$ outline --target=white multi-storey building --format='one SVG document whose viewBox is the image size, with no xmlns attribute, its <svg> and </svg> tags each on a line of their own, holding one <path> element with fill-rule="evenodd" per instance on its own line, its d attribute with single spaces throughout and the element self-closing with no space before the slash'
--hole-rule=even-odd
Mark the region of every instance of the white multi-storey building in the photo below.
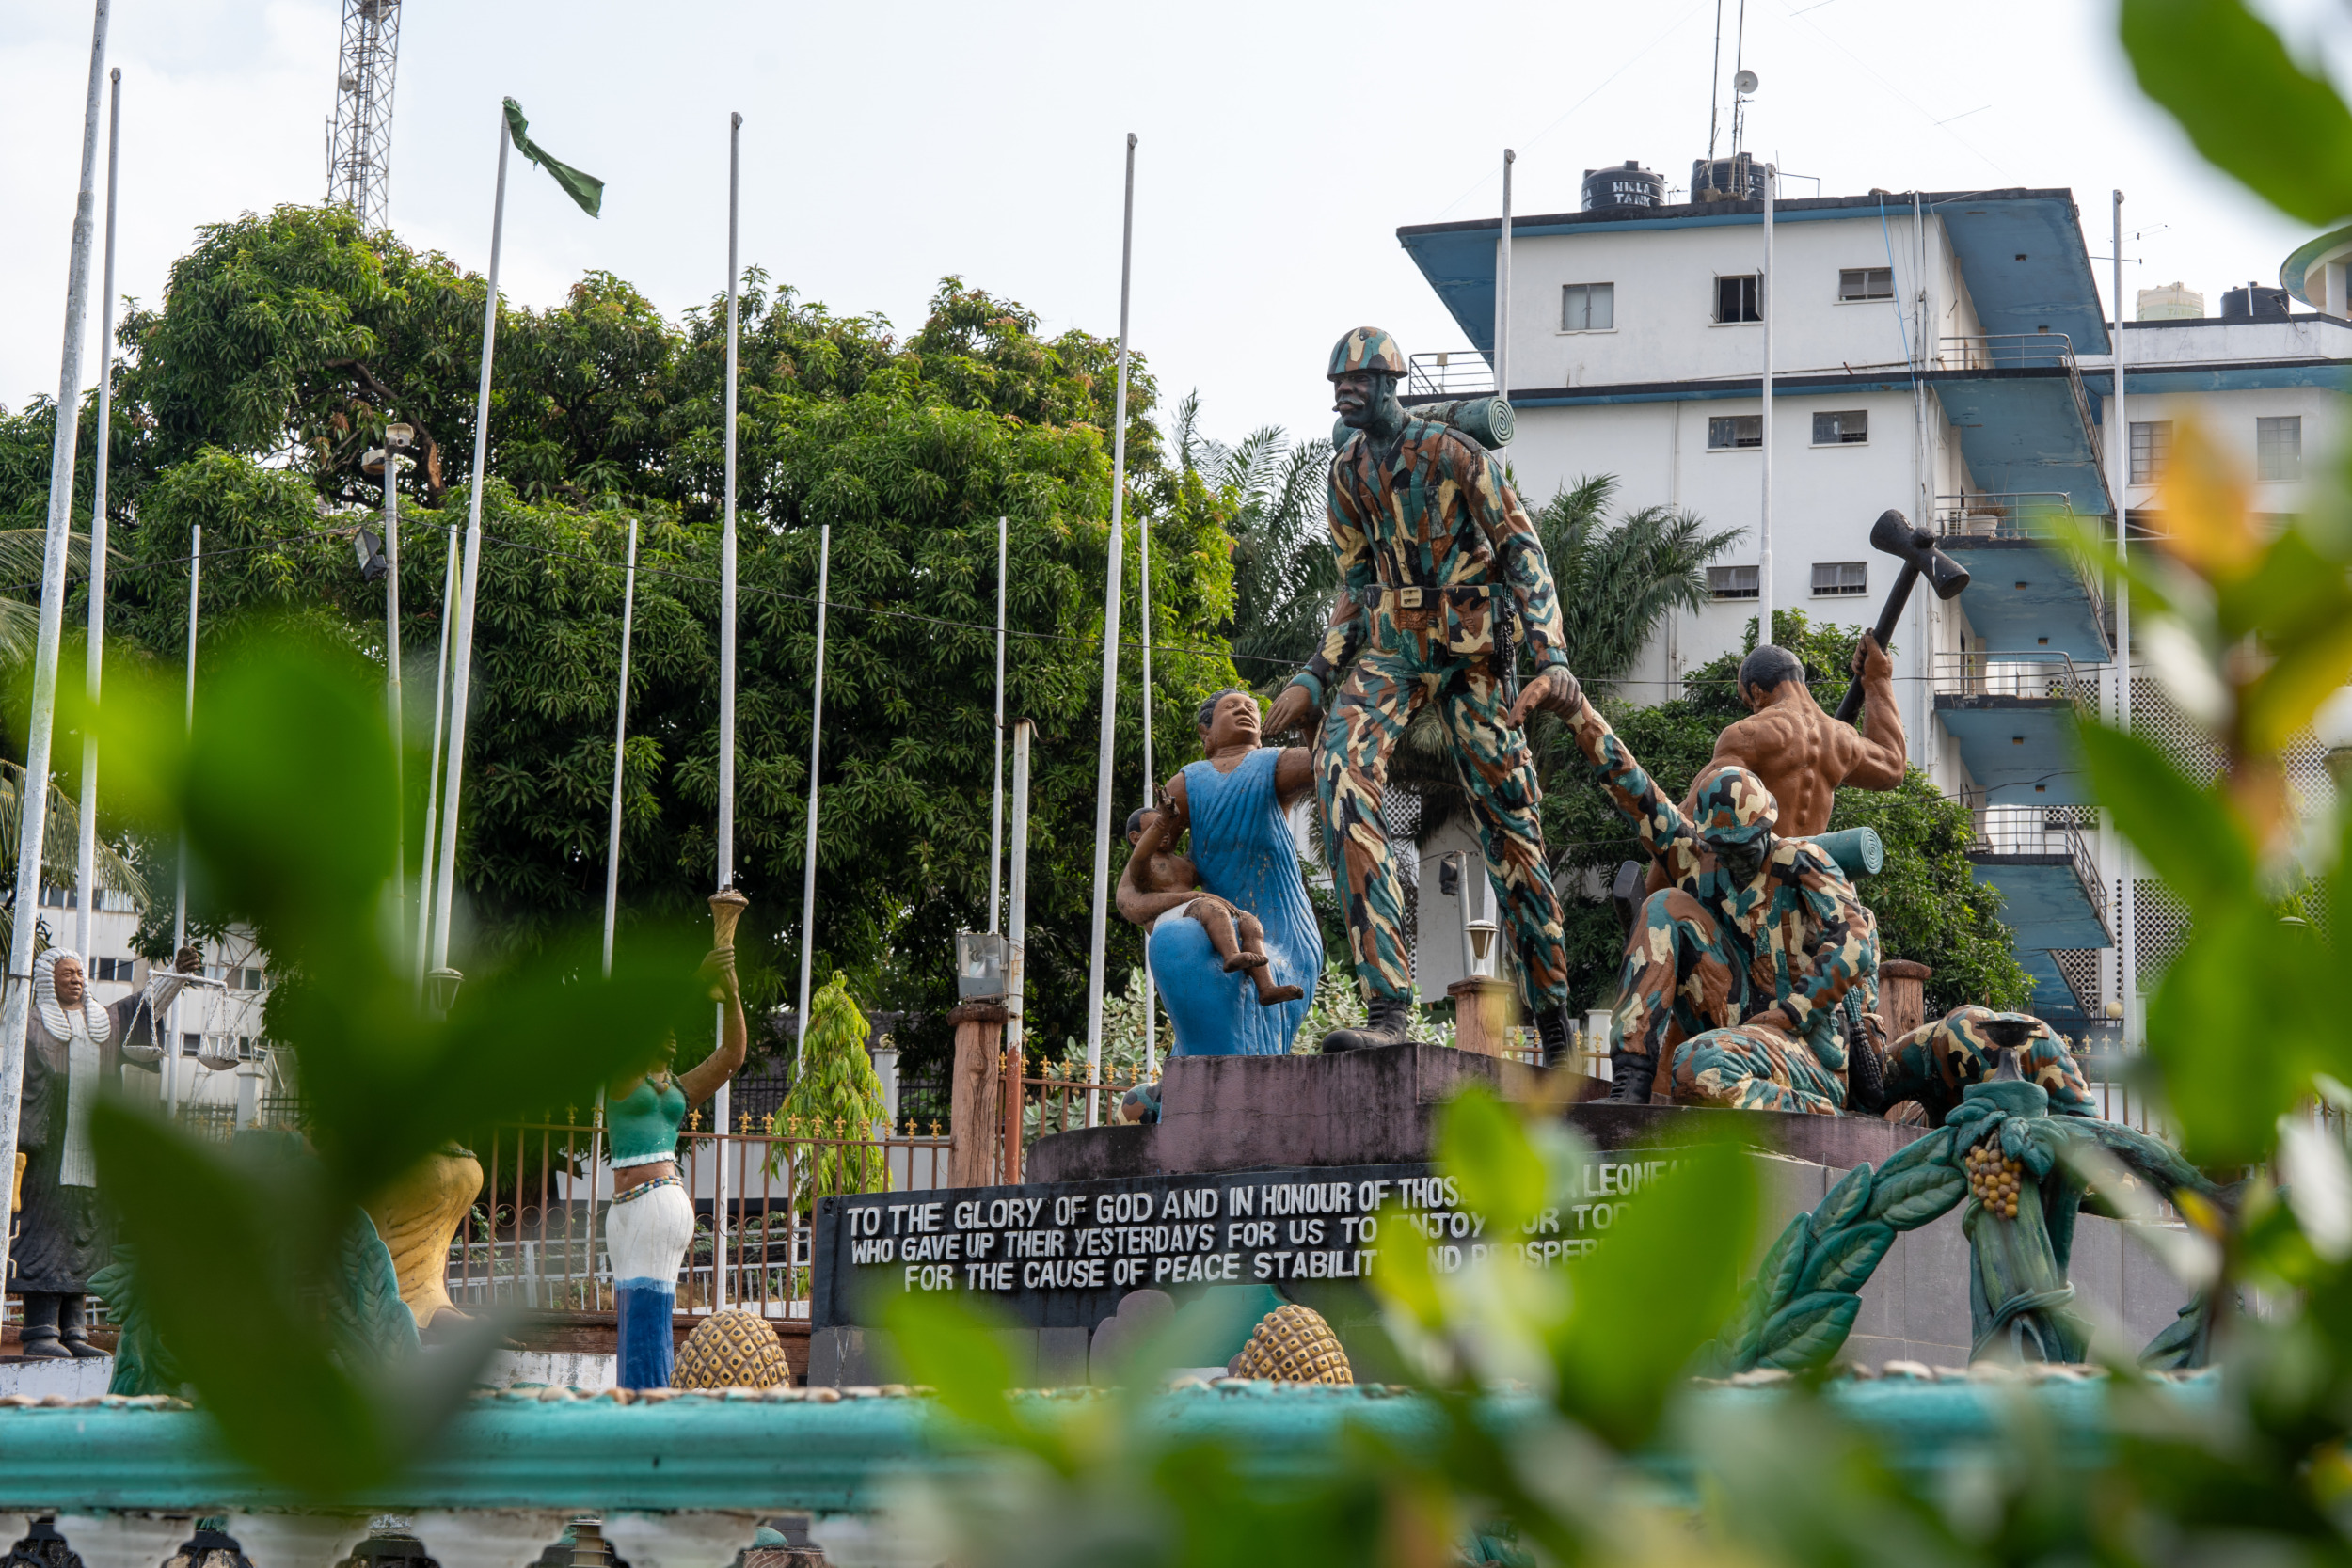
<svg viewBox="0 0 2352 1568">
<path fill-rule="evenodd" d="M 2122 847 L 2102 826 L 2067 734 L 2077 713 L 2118 702 L 2113 609 L 2055 541 L 2070 521 L 2113 540 L 2119 476 L 2135 533 L 2162 531 L 2153 484 L 2182 424 L 2195 420 L 2241 462 L 2262 513 L 2291 513 L 2340 441 L 2339 393 L 2352 383 L 2352 324 L 2343 313 L 2352 230 L 2326 237 L 2291 257 L 2280 290 L 2233 290 L 2220 318 L 2182 318 L 2186 291 L 2169 291 L 2123 335 L 2130 473 L 2112 475 L 2113 342 L 2075 203 L 2066 189 L 1819 198 L 1776 203 L 1769 276 L 1760 200 L 1611 208 L 1518 218 L 1512 227 L 1506 364 L 1518 434 L 1505 454 L 1531 506 L 1586 474 L 1615 474 L 1621 505 L 1675 505 L 1748 531 L 1709 572 L 1710 603 L 1673 617 L 1620 685 L 1636 701 L 1675 695 L 1687 670 L 1740 646 L 1758 604 L 1765 484 L 1764 308 L 1772 307 L 1771 603 L 1839 623 L 1874 623 L 1899 562 L 1868 547 L 1871 522 L 1889 507 L 1931 529 L 1974 579 L 1949 603 L 1915 592 L 1892 650 L 1914 763 L 1977 812 L 1979 877 L 1999 886 L 2042 1013 L 2068 1033 L 2105 1032 L 2123 1000 L 2114 938 Z M 1415 355 L 1407 400 L 1493 390 L 1500 219 L 1403 227 L 1398 235 L 1472 346 Z M 2138 922 L 2143 991 L 2178 941 L 2180 922 L 2158 890 L 2143 880 Z M 2142 669 L 2133 683 L 2137 721 L 2163 732 L 2171 712 Z M 2297 777 L 2315 800 L 2327 786 L 2315 746 L 2297 757 Z M 2316 294 L 2330 314 L 2289 314 L 2288 301 Z M 1831 706 L 1844 687 L 1839 672 L 1820 695 Z"/>
<path fill-rule="evenodd" d="M 262 1101 L 288 1092 L 283 1068 L 266 1038 L 262 1016 L 270 982 L 266 958 L 249 930 L 234 926 L 219 939 L 202 945 L 203 974 L 223 984 L 218 992 L 187 990 L 168 1022 L 178 1043 L 167 1085 L 164 1070 L 125 1070 L 125 1087 L 135 1095 L 168 1096 L 178 1107 L 198 1107 L 215 1119 L 252 1117 Z M 149 964 L 135 953 L 140 916 L 129 896 L 102 889 L 92 914 L 87 967 L 94 998 L 108 1006 L 146 987 Z M 72 944 L 78 923 L 78 895 L 70 887 L 43 886 L 40 911 L 55 942 Z M 232 1051 L 238 1066 L 213 1070 L 199 1059 L 207 1035 L 217 1040 L 209 1059 L 226 1061 Z"/>
</svg>

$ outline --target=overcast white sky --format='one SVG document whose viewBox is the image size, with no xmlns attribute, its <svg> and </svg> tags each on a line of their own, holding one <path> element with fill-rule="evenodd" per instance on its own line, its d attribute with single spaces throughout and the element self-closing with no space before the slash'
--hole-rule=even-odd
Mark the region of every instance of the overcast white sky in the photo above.
<svg viewBox="0 0 2352 1568">
<path fill-rule="evenodd" d="M 519 165 L 511 190 L 502 283 L 511 301 L 550 304 L 586 269 L 611 269 L 674 313 L 724 289 L 726 114 L 745 114 L 742 256 L 841 312 L 879 311 L 912 332 L 936 280 L 947 272 L 1025 304 L 1054 328 L 1117 329 L 1121 135 L 1139 134 L 1133 335 L 1170 398 L 1198 386 L 1208 428 L 1232 436 L 1263 420 L 1318 433 L 1329 425 L 1323 363 L 1332 339 L 1362 320 L 1388 325 L 1412 352 L 1463 341 L 1393 238 L 1397 225 L 1493 214 L 1501 148 L 1517 146 L 1519 213 L 1572 210 L 1583 168 L 1636 157 L 1681 184 L 1706 144 L 1713 0 L 1312 4 L 817 4 L 708 0 L 405 0 L 396 104 L 391 214 L 400 232 L 477 269 L 486 264 L 498 101 L 516 95 L 549 150 L 608 181 L 601 221 L 580 215 L 544 175 Z M 2113 41 L 2110 0 L 1980 0 L 1956 8 L 1899 0 L 1749 0 L 1744 56 L 1762 78 L 1749 146 L 1820 181 L 1822 192 L 2071 186 L 2103 256 L 2111 186 L 2129 195 L 2130 288 L 2179 278 L 2206 292 L 2262 277 L 2308 234 L 2210 172 L 2136 91 Z M 115 0 L 110 50 L 124 85 L 119 292 L 151 301 L 199 224 L 324 195 L 324 127 L 333 103 L 340 0 Z M 56 383 L 91 19 L 89 0 L 0 0 L 0 402 L 16 408 Z M 2278 0 L 2301 17 L 2319 17 L 2326 0 Z"/>
</svg>

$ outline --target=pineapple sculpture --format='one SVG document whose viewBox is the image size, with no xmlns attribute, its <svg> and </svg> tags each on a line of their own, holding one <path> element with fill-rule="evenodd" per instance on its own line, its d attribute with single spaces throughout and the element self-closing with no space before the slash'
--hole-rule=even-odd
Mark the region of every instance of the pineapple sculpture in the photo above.
<svg viewBox="0 0 2352 1568">
<path fill-rule="evenodd" d="M 1319 1313 L 1297 1304 L 1286 1304 L 1263 1316 L 1232 1365 L 1232 1375 L 1287 1383 L 1353 1384 L 1352 1370 L 1343 1345 Z"/>
<path fill-rule="evenodd" d="M 773 1327 L 761 1315 L 732 1308 L 708 1317 L 693 1330 L 679 1352 L 672 1380 L 673 1387 L 687 1389 L 742 1387 L 764 1388 L 791 1383 L 791 1372 L 783 1346 Z"/>
</svg>

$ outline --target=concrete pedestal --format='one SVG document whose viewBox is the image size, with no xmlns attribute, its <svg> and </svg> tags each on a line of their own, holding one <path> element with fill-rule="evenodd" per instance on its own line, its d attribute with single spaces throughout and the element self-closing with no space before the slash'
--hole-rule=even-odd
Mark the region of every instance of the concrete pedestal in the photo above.
<svg viewBox="0 0 2352 1568">
<path fill-rule="evenodd" d="M 1585 1099 L 1600 1087 L 1592 1080 L 1472 1052 L 1408 1044 L 1330 1056 L 1175 1058 L 1166 1066 L 1159 1124 L 1104 1126 L 1040 1138 L 1030 1154 L 1025 1179 L 1043 1182 L 1297 1166 L 1372 1164 L 1428 1160 L 1438 1107 L 1465 1083 L 1483 1083 L 1507 1101 L 1567 1101 L 1566 1117 L 1602 1150 L 1670 1146 L 1688 1139 L 1698 1117 L 1712 1131 L 1730 1118 L 1752 1148 L 1835 1168 L 1882 1163 L 1923 1131 L 1867 1117 L 1682 1109 Z"/>
<path fill-rule="evenodd" d="M 1025 1178 L 1036 1182 L 1273 1167 L 1373 1164 L 1426 1160 L 1438 1107 L 1466 1083 L 1481 1082 L 1509 1101 L 1543 1099 L 1549 1072 L 1515 1061 L 1440 1047 L 1408 1044 L 1334 1055 L 1299 1057 L 1182 1057 L 1169 1060 L 1163 1076 L 1160 1123 L 1075 1130 L 1041 1138 L 1030 1153 Z"/>
<path fill-rule="evenodd" d="M 1180 1058 L 1168 1064 L 1159 1124 L 1100 1127 L 1049 1135 L 1036 1143 L 1025 1174 L 1032 1184 L 1205 1177 L 1302 1168 L 1419 1165 L 1427 1161 L 1442 1103 L 1468 1084 L 1483 1084 L 1508 1101 L 1553 1105 L 1599 1151 L 1592 1208 L 1612 1208 L 1632 1186 L 1625 1168 L 1728 1129 L 1752 1149 L 1764 1197 L 1750 1269 L 1795 1215 L 1813 1209 L 1845 1172 L 1861 1164 L 1882 1164 L 1924 1132 L 1869 1117 L 1720 1111 L 1577 1100 L 1600 1086 L 1594 1081 L 1473 1052 L 1407 1045 L 1325 1057 Z M 1958 1367 L 1969 1356 L 1969 1254 L 1957 1212 L 1899 1237 L 1861 1294 L 1861 1311 L 1841 1358 L 1873 1363 L 1899 1358 Z M 2170 1321 L 2186 1294 L 2117 1223 L 2085 1214 L 2077 1224 L 2071 1272 L 2079 1308 L 2109 1326 L 2102 1354 L 2131 1354 Z M 1022 1382 L 1047 1385 L 1111 1375 L 1092 1364 L 1089 1334 L 1100 1315 L 1007 1332 Z M 839 1312 L 811 1334 L 810 1383 L 876 1384 L 897 1377 L 884 1336 Z M 1384 1340 L 1368 1331 L 1376 1315 L 1347 1274 L 1284 1275 L 1283 1292 L 1323 1310 L 1354 1355 L 1375 1356 Z M 1377 1380 L 1378 1370 L 1367 1362 L 1358 1375 Z M 1025 1187 L 1028 1202 L 1053 1196 Z"/>
</svg>

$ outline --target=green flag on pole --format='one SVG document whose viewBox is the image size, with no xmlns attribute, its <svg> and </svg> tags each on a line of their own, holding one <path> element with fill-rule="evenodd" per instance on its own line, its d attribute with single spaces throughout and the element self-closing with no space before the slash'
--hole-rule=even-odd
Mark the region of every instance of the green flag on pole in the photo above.
<svg viewBox="0 0 2352 1568">
<path fill-rule="evenodd" d="M 510 97 L 502 101 L 512 142 L 528 159 L 545 168 L 583 211 L 592 216 L 599 216 L 603 182 L 559 161 L 546 153 L 527 134 L 528 121 L 518 103 Z"/>
</svg>

